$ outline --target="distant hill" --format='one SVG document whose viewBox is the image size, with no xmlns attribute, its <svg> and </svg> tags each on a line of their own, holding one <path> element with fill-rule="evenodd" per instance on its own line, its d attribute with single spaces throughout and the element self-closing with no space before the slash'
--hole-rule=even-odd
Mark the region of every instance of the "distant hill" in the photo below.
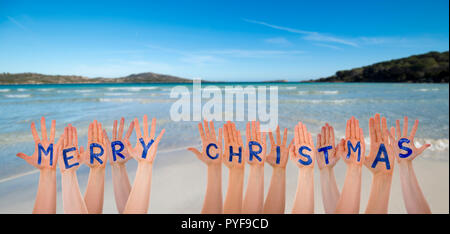
<svg viewBox="0 0 450 234">
<path fill-rule="evenodd" d="M 0 84 L 54 84 L 77 83 L 189 83 L 193 80 L 167 75 L 165 75 L 148 72 L 149 73 L 145 73 L 133 74 L 125 77 L 115 78 L 89 78 L 80 76 L 54 75 L 46 75 L 35 73 L 18 73 L 14 74 L 6 73 L 0 73 Z"/>
<path fill-rule="evenodd" d="M 371 65 L 349 70 L 338 71 L 335 75 L 329 77 L 306 81 L 307 82 L 399 82 L 422 83 L 449 83 L 449 51 L 445 52 L 430 52 L 425 54 L 415 55 L 409 57 L 382 62 Z"/>
</svg>

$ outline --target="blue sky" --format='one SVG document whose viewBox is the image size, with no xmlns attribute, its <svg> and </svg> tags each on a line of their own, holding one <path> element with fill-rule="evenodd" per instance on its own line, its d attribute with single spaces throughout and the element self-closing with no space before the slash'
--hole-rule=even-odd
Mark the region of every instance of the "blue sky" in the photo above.
<svg viewBox="0 0 450 234">
<path fill-rule="evenodd" d="M 449 49 L 449 4 L 448 0 L 408 1 L 399 0 L 393 1 L 378 0 L 370 1 L 202 1 L 60 1 L 10 1 L 0 0 L 0 72 L 35 72 L 47 74 L 80 75 L 91 77 L 118 77 L 141 72 L 154 72 L 190 78 L 198 77 L 209 80 L 250 81 L 281 79 L 295 81 L 329 76 L 337 71 L 371 64 L 377 62 L 432 51 L 444 51 Z"/>
</svg>

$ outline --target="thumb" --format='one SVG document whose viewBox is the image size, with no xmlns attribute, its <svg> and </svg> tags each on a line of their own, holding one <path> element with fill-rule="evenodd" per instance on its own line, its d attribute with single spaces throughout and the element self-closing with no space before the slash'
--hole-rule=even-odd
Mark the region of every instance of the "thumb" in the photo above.
<svg viewBox="0 0 450 234">
<path fill-rule="evenodd" d="M 423 154 L 423 151 L 431 146 L 431 144 L 425 144 L 421 146 L 417 151 L 416 156 L 415 154 L 414 158 L 421 154 L 422 152 Z"/>
<path fill-rule="evenodd" d="M 193 153 L 200 159 L 201 159 L 201 153 L 196 148 L 190 147 L 188 148 L 187 149 Z"/>
<path fill-rule="evenodd" d="M 28 160 L 29 157 L 31 157 L 21 152 L 19 153 L 17 153 L 16 156 L 25 160 Z"/>
</svg>

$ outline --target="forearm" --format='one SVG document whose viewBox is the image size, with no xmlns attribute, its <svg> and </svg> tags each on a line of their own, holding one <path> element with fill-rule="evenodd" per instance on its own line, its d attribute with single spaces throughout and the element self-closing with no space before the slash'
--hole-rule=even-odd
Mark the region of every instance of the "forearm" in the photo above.
<svg viewBox="0 0 450 234">
<path fill-rule="evenodd" d="M 347 168 L 346 176 L 343 188 L 336 207 L 335 213 L 341 213 L 352 214 L 359 213 L 360 206 L 361 186 L 361 175 L 362 169 L 360 165 L 349 165 Z"/>
<path fill-rule="evenodd" d="M 270 185 L 266 199 L 264 205 L 264 213 L 269 214 L 283 214 L 285 211 L 285 203 L 286 181 L 286 169 L 284 168 L 274 167 L 271 180 Z"/>
<path fill-rule="evenodd" d="M 230 169 L 229 174 L 228 187 L 224 204 L 224 213 L 229 214 L 240 214 L 242 210 L 243 185 L 244 183 L 244 170 L 243 168 L 241 169 Z"/>
<path fill-rule="evenodd" d="M 323 204 L 324 205 L 325 213 L 330 214 L 334 213 L 336 209 L 336 208 L 340 195 L 335 178 L 334 174 L 334 170 L 331 168 L 325 168 L 320 171 L 320 172 L 321 187 Z"/>
<path fill-rule="evenodd" d="M 222 165 L 221 164 L 217 165 L 208 165 L 207 187 L 203 207 L 201 213 L 206 214 L 219 214 L 223 213 L 222 194 Z"/>
<path fill-rule="evenodd" d="M 384 174 L 378 173 L 380 174 L 374 174 L 373 177 L 370 195 L 368 203 L 366 210 L 366 213 L 384 214 L 387 213 L 388 209 L 389 198 L 392 179 L 392 174 L 388 175 L 389 174 Z"/>
<path fill-rule="evenodd" d="M 136 174 L 134 183 L 132 188 L 123 213 L 147 213 L 148 211 L 150 197 L 151 183 L 152 168 L 152 164 L 143 161 L 138 163 L 138 166 Z"/>
<path fill-rule="evenodd" d="M 61 172 L 62 185 L 63 205 L 64 213 L 69 214 L 87 214 L 88 212 L 87 208 L 83 199 L 80 191 L 76 173 L 75 171 L 67 171 L 62 173 Z"/>
<path fill-rule="evenodd" d="M 399 166 L 400 176 L 402 189 L 403 197 L 408 214 L 409 213 L 423 214 L 425 213 L 429 214 L 431 211 L 429 206 L 422 191 L 418 182 L 414 171 L 413 166 L 411 161 L 407 161 L 398 164 Z"/>
<path fill-rule="evenodd" d="M 112 171 L 112 175 L 114 194 L 117 208 L 119 212 L 119 213 L 123 213 L 124 209 L 130 193 L 131 189 L 131 185 L 128 176 L 125 164 L 113 164 L 111 165 Z"/>
<path fill-rule="evenodd" d="M 40 172 L 39 184 L 34 207 L 33 212 L 35 214 L 52 214 L 56 213 L 56 169 L 41 169 Z"/>
<path fill-rule="evenodd" d="M 292 213 L 297 214 L 309 214 L 314 213 L 314 172 L 313 168 L 300 168 L 299 171 L 297 189 L 293 208 Z"/>
<path fill-rule="evenodd" d="M 88 182 L 84 198 L 88 211 L 88 213 L 93 214 L 101 214 L 103 208 L 104 190 L 105 168 L 91 168 L 89 175 Z"/>
<path fill-rule="evenodd" d="M 264 166 L 258 165 L 250 165 L 250 170 L 248 182 L 246 191 L 243 204 L 242 212 L 248 214 L 259 214 L 263 213 L 264 197 Z"/>
</svg>

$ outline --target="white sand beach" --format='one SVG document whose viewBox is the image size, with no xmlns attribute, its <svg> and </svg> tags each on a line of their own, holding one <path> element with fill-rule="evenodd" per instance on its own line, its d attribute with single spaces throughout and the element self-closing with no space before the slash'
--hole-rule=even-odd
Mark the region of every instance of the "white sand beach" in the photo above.
<svg viewBox="0 0 450 234">
<path fill-rule="evenodd" d="M 153 169 L 150 207 L 148 213 L 200 213 L 203 201 L 206 185 L 206 166 L 187 150 L 178 150 L 158 154 Z M 449 213 L 449 161 L 423 159 L 419 158 L 414 161 L 415 171 L 423 191 L 433 213 Z M 0 213 L 32 213 L 39 177 L 38 173 L 29 174 L 0 182 Z M 398 170 L 395 170 L 391 191 L 389 207 L 389 213 L 407 213 L 403 202 Z M 297 178 L 298 168 L 290 161 L 287 166 L 286 209 L 286 214 L 291 212 L 297 184 Z M 114 197 L 109 164 L 106 171 L 104 207 L 104 213 L 117 213 Z M 372 174 L 365 168 L 363 172 L 361 203 L 361 212 L 364 212 L 369 197 Z M 319 172 L 316 166 L 315 181 L 315 213 L 324 213 L 320 188 Z M 83 165 L 78 171 L 78 178 L 82 193 L 84 193 L 88 177 L 89 168 Z M 340 161 L 335 168 L 337 182 L 340 189 L 343 185 L 346 167 L 344 162 Z M 63 213 L 61 193 L 61 182 L 58 171 L 58 190 L 57 213 Z M 127 163 L 130 180 L 133 181 L 137 162 L 132 160 Z M 266 164 L 265 173 L 265 186 L 266 194 L 269 184 L 272 171 L 271 167 Z M 223 170 L 223 193 L 225 197 L 228 175 L 228 170 L 224 165 Z M 246 168 L 246 176 L 248 176 L 248 168 Z"/>
</svg>

